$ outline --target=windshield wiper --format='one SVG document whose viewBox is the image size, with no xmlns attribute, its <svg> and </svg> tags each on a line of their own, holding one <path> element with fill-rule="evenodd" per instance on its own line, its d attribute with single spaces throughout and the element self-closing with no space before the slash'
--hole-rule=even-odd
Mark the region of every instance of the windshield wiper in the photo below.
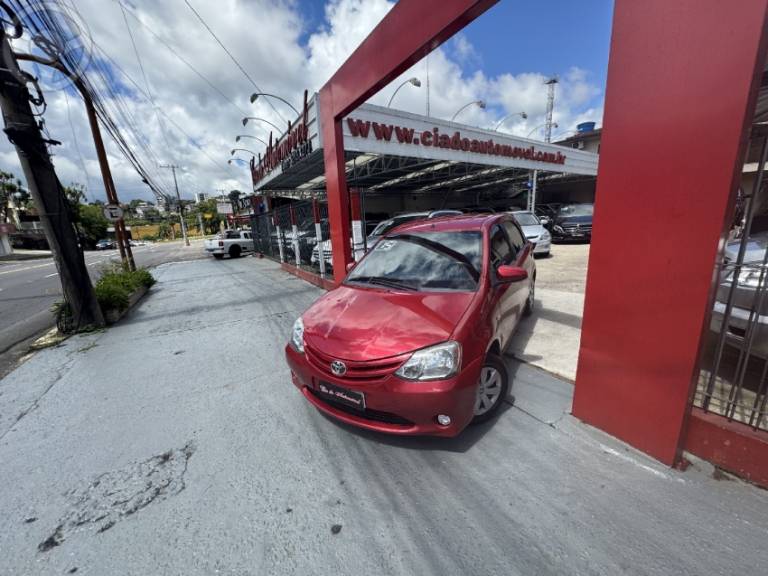
<svg viewBox="0 0 768 576">
<path fill-rule="evenodd" d="M 424 247 L 432 251 L 449 257 L 457 261 L 465 267 L 475 282 L 479 281 L 479 272 L 468 258 L 463 254 L 454 250 L 443 244 L 418 236 L 406 234 L 398 234 L 389 238 L 413 243 Z"/>
<path fill-rule="evenodd" d="M 358 276 L 360 277 L 350 278 L 346 281 L 353 282 L 364 283 L 383 286 L 391 288 L 413 291 L 417 291 L 417 288 L 400 280 L 381 276 Z"/>
</svg>

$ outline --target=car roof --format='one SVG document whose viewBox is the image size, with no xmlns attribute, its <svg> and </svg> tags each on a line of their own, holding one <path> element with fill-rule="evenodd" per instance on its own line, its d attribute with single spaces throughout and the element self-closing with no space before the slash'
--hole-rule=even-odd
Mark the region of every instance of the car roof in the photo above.
<svg viewBox="0 0 768 576">
<path fill-rule="evenodd" d="M 410 222 L 400 225 L 392 229 L 387 235 L 410 232 L 464 231 L 481 230 L 489 227 L 496 222 L 504 219 L 504 214 L 463 214 L 433 218 L 433 219 Z"/>
</svg>

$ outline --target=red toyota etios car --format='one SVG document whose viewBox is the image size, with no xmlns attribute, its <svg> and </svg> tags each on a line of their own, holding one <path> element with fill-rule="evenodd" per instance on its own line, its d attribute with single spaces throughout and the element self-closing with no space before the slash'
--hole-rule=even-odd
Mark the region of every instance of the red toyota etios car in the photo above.
<svg viewBox="0 0 768 576">
<path fill-rule="evenodd" d="M 532 247 L 510 215 L 468 215 L 422 221 L 399 226 L 383 237 L 349 273 L 341 285 L 315 302 L 295 323 L 285 352 L 294 383 L 313 406 L 337 419 L 362 428 L 396 434 L 456 436 L 471 422 L 486 421 L 497 412 L 508 392 L 508 375 L 501 356 L 522 315 L 532 312 L 536 272 Z"/>
</svg>

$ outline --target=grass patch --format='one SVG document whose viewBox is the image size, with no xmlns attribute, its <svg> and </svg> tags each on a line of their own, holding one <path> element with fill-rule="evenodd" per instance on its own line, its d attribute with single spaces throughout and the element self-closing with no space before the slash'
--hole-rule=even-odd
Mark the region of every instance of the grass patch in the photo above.
<svg viewBox="0 0 768 576">
<path fill-rule="evenodd" d="M 127 271 L 118 266 L 104 271 L 101 277 L 97 282 L 95 286 L 96 297 L 103 312 L 111 310 L 123 311 L 128 307 L 130 295 L 140 287 L 150 288 L 156 281 L 149 271 L 145 269 L 139 269 L 135 271 Z"/>
</svg>

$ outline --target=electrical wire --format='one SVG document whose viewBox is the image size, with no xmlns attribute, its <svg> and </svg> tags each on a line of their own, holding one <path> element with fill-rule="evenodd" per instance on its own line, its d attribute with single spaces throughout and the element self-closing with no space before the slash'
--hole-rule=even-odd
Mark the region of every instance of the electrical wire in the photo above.
<svg viewBox="0 0 768 576">
<path fill-rule="evenodd" d="M 211 28 L 188 0 L 184 0 L 185 3 L 214 39 L 237 67 L 256 89 L 259 93 L 264 92 L 256 83 L 218 37 Z M 286 123 L 286 120 L 280 113 L 271 101 L 272 100 L 267 100 L 275 113 Z"/>
<path fill-rule="evenodd" d="M 95 198 L 91 190 L 91 184 L 90 179 L 82 153 L 80 148 L 79 143 L 71 116 L 69 98 L 66 90 L 63 90 L 64 94 L 67 111 L 67 118 L 71 130 L 73 142 L 86 180 L 86 194 L 90 194 L 90 199 L 92 202 Z"/>
</svg>

